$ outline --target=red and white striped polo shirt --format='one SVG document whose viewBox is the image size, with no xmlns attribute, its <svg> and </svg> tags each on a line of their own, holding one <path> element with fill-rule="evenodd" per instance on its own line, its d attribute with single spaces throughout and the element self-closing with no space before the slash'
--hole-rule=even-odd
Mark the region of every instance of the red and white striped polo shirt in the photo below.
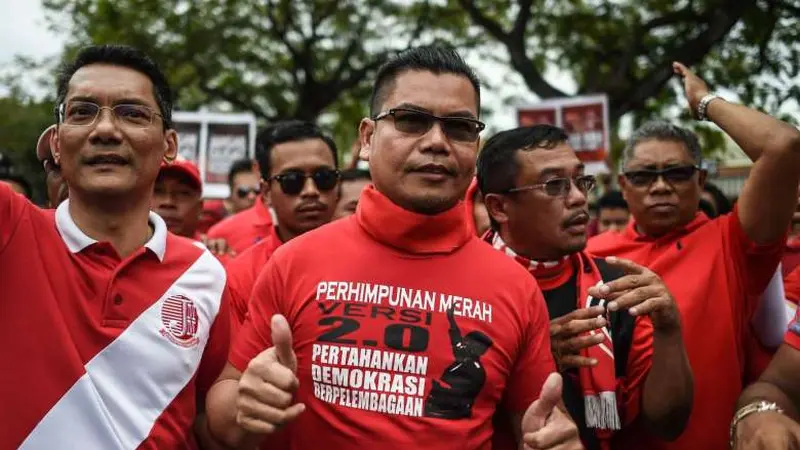
<svg viewBox="0 0 800 450">
<path fill-rule="evenodd" d="M 149 216 L 155 234 L 145 246 L 122 260 L 108 243 L 98 242 L 85 235 L 70 218 L 68 200 L 55 211 L 40 210 L 3 184 L 0 188 L 0 341 L 3 366 L 0 371 L 0 449 L 80 448 L 85 449 L 157 449 L 196 448 L 192 427 L 199 403 L 225 364 L 230 338 L 226 277 L 221 264 L 207 251 L 186 239 L 168 233 L 164 221 L 151 212 Z"/>
</svg>

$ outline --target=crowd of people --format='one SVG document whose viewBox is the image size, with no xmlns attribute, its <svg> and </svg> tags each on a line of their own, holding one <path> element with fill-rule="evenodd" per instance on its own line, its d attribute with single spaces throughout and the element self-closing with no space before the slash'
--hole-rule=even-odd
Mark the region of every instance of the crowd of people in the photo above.
<svg viewBox="0 0 800 450">
<path fill-rule="evenodd" d="M 172 122 L 173 91 L 156 63 L 134 47 L 106 45 L 85 47 L 59 74 L 54 122 L 34 145 L 46 177 L 46 206 L 31 203 L 32 188 L 0 153 L 0 333 L 7 365 L 0 376 L 0 449 L 369 448 L 614 450 L 639 449 L 800 449 L 800 325 L 792 306 L 800 300 L 800 212 L 800 131 L 791 125 L 713 94 L 704 81 L 679 62 L 673 65 L 693 117 L 715 123 L 754 161 L 752 169 L 735 203 L 705 179 L 699 139 L 692 131 L 664 121 L 648 122 L 633 132 L 624 150 L 618 190 L 607 190 L 590 206 L 597 179 L 588 173 L 564 130 L 548 124 L 520 127 L 481 137 L 480 81 L 455 50 L 444 47 L 414 47 L 393 57 L 376 72 L 368 115 L 359 124 L 358 158 L 369 167 L 340 170 L 336 141 L 313 123 L 296 120 L 272 122 L 257 134 L 256 158 L 234 162 L 228 180 L 231 195 L 223 200 L 204 200 L 202 175 L 193 162 L 177 157 L 177 135 Z"/>
</svg>

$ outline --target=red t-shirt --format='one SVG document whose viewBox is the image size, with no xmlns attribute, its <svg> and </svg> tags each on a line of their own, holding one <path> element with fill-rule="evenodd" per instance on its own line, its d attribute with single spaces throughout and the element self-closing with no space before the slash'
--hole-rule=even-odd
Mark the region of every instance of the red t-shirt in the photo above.
<svg viewBox="0 0 800 450">
<path fill-rule="evenodd" d="M 687 449 L 722 450 L 728 448 L 728 427 L 735 408 L 736 401 L 742 389 L 742 376 L 745 365 L 744 344 L 751 319 L 762 293 L 775 272 L 781 257 L 784 243 L 783 238 L 770 245 L 756 245 L 742 230 L 736 207 L 733 212 L 713 220 L 701 213 L 684 228 L 659 238 L 643 236 L 637 233 L 633 220 L 623 233 L 605 233 L 590 239 L 587 251 L 602 256 L 612 255 L 629 259 L 646 266 L 661 276 L 674 297 L 681 312 L 685 344 L 694 375 L 694 402 L 689 424 L 680 438 L 670 443 L 662 442 L 636 427 L 629 433 L 621 433 L 620 449 Z"/>
<path fill-rule="evenodd" d="M 0 372 L 0 448 L 68 448 L 159 449 L 196 448 L 192 427 L 199 403 L 224 366 L 230 341 L 224 270 L 218 261 L 191 241 L 168 233 L 164 221 L 152 212 L 149 219 L 155 234 L 145 246 L 122 260 L 108 243 L 95 241 L 80 230 L 70 216 L 68 199 L 55 210 L 40 210 L 4 185 L 0 185 L 0 336 L 5 364 Z"/>
<path fill-rule="evenodd" d="M 785 277 L 784 282 L 784 290 L 787 301 L 788 300 L 795 304 L 800 303 L 800 267 L 797 267 L 790 273 Z"/>
<path fill-rule="evenodd" d="M 229 247 L 233 249 L 237 254 L 241 254 L 245 250 L 270 235 L 275 233 L 273 221 L 269 210 L 265 205 L 260 195 L 252 207 L 232 216 L 226 218 L 209 229 L 208 234 L 208 238 L 220 238 L 225 239 Z"/>
<path fill-rule="evenodd" d="M 228 278 L 228 285 L 231 297 L 232 317 L 239 327 L 244 322 L 253 288 L 258 276 L 276 249 L 282 244 L 274 232 L 226 264 L 226 270 Z"/>
<path fill-rule="evenodd" d="M 789 326 L 788 330 L 785 335 L 785 343 L 789 345 L 795 349 L 800 350 L 800 309 L 798 309 L 795 314 L 795 317 Z"/>
<path fill-rule="evenodd" d="M 555 370 L 550 351 L 547 313 L 540 289 L 524 269 L 471 234 L 464 220 L 463 203 L 437 216 L 418 215 L 398 207 L 370 186 L 363 191 L 356 215 L 326 225 L 287 242 L 276 251 L 257 280 L 250 306 L 250 312 L 231 352 L 231 363 L 242 372 L 252 358 L 270 346 L 270 317 L 278 312 L 286 316 L 292 329 L 300 383 L 295 399 L 306 404 L 307 410 L 287 428 L 292 449 L 309 449 L 322 445 L 328 450 L 349 449 L 356 445 L 366 449 L 417 448 L 422 445 L 442 450 L 491 449 L 492 417 L 505 393 L 505 407 L 520 414 L 537 398 L 546 376 Z"/>
</svg>

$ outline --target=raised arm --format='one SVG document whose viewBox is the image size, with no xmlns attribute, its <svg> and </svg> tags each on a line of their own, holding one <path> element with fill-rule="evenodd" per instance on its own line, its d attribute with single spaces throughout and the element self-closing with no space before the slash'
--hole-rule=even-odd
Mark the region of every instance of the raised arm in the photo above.
<svg viewBox="0 0 800 450">
<path fill-rule="evenodd" d="M 739 197 L 738 213 L 740 222 L 747 236 L 758 244 L 772 243 L 787 232 L 797 199 L 797 188 L 800 175 L 800 132 L 795 127 L 756 110 L 719 99 L 714 99 L 707 103 L 705 113 L 708 119 L 721 128 L 748 156 L 755 163 Z M 674 63 L 675 72 L 684 77 L 687 100 L 693 113 L 697 112 L 701 100 L 709 94 L 708 85 L 680 63 Z"/>
</svg>

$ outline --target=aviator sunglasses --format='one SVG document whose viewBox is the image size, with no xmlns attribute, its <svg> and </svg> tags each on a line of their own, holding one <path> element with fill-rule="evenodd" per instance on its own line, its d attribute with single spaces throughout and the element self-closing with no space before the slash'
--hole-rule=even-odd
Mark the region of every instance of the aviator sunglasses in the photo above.
<svg viewBox="0 0 800 450">
<path fill-rule="evenodd" d="M 337 169 L 321 168 L 315 170 L 309 174 L 301 171 L 289 171 L 270 177 L 269 181 L 273 180 L 277 181 L 284 193 L 288 195 L 297 195 L 303 190 L 307 178 L 311 178 L 319 191 L 324 192 L 332 190 L 338 183 L 340 177 L 340 173 Z"/>
<path fill-rule="evenodd" d="M 439 122 L 444 133 L 448 138 L 454 141 L 465 142 L 476 142 L 481 131 L 485 128 L 485 124 L 477 120 L 464 117 L 441 117 L 428 113 L 416 110 L 401 108 L 394 108 L 378 114 L 371 119 L 377 122 L 388 117 L 392 117 L 396 129 L 401 132 L 414 135 L 423 135 L 432 129 L 435 123 Z"/>
<path fill-rule="evenodd" d="M 625 171 L 623 174 L 632 185 L 640 187 L 652 185 L 659 177 L 663 177 L 664 180 L 669 183 L 678 183 L 688 181 L 700 168 L 693 165 L 677 166 L 660 169 L 646 169 Z"/>
</svg>

